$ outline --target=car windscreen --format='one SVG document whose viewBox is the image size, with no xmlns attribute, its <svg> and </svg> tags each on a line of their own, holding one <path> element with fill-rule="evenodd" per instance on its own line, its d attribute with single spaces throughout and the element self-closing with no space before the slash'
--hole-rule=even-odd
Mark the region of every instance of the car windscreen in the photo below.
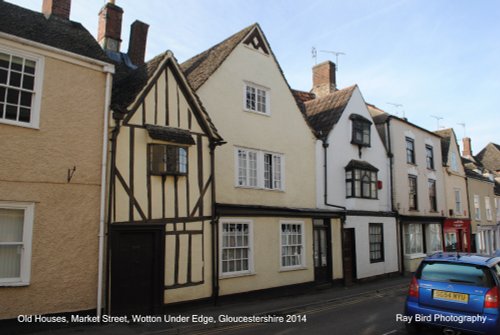
<svg viewBox="0 0 500 335">
<path fill-rule="evenodd" d="M 424 280 L 440 282 L 461 284 L 478 286 L 481 287 L 492 287 L 494 284 L 491 274 L 488 268 L 470 264 L 459 264 L 439 262 L 424 262 L 420 270 L 419 279 Z"/>
</svg>

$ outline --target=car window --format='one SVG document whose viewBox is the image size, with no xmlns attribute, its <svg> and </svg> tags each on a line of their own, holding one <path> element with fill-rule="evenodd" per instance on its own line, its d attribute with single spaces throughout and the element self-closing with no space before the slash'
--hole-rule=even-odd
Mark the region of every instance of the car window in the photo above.
<svg viewBox="0 0 500 335">
<path fill-rule="evenodd" d="M 419 279 L 432 281 L 461 284 L 485 287 L 492 287 L 494 282 L 492 277 L 487 268 L 474 265 L 433 262 L 423 263 L 422 266 Z"/>
<path fill-rule="evenodd" d="M 500 279 L 500 263 L 497 263 L 493 268 L 494 271 L 498 278 Z"/>
</svg>

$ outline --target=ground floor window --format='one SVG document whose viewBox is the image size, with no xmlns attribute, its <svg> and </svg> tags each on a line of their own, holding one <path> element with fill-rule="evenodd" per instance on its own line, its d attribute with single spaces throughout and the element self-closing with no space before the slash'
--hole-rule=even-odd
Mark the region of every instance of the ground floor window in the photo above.
<svg viewBox="0 0 500 335">
<path fill-rule="evenodd" d="M 428 254 L 443 251 L 442 234 L 442 226 L 439 224 L 429 224 L 425 226 L 426 232 L 426 250 Z"/>
<path fill-rule="evenodd" d="M 384 260 L 384 254 L 383 223 L 369 223 L 369 233 L 370 255 L 370 263 L 383 262 Z"/>
<path fill-rule="evenodd" d="M 286 268 L 301 267 L 305 266 L 304 255 L 304 235 L 303 222 L 299 223 L 281 223 L 281 267 Z"/>
<path fill-rule="evenodd" d="M 443 251 L 442 230 L 442 225 L 437 223 L 428 224 L 418 223 L 404 224 L 404 249 L 406 255 L 422 254 L 426 253 L 431 254 L 436 252 Z"/>
<path fill-rule="evenodd" d="M 404 234 L 405 239 L 404 244 L 405 242 L 405 254 L 409 255 L 412 254 L 421 254 L 424 252 L 423 243 L 422 224 L 406 224 Z"/>
<path fill-rule="evenodd" d="M 222 222 L 221 227 L 221 273 L 225 275 L 238 274 L 243 274 L 251 272 L 252 266 L 251 241 L 251 221 L 233 221 L 231 222 Z"/>
<path fill-rule="evenodd" d="M 34 208 L 34 204 L 20 203 L 0 202 L 0 285 L 4 284 L 9 285 L 17 285 L 28 284 L 30 279 L 31 255 L 31 244 Z"/>
</svg>

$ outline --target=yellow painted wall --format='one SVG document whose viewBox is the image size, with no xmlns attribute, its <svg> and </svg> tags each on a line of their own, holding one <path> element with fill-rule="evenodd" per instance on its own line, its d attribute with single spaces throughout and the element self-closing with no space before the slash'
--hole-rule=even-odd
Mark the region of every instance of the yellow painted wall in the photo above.
<svg viewBox="0 0 500 335">
<path fill-rule="evenodd" d="M 0 124 L 0 137 L 2 161 L 0 165 L 0 200 L 35 202 L 30 285 L 23 287 L 0 287 L 0 319 L 13 318 L 20 314 L 34 314 L 64 312 L 96 308 L 97 284 L 98 242 L 103 121 L 105 86 L 105 74 L 89 68 L 68 63 L 45 55 L 45 69 L 43 81 L 40 121 L 40 130 Z M 67 173 L 74 165 L 76 169 L 71 183 L 67 183 Z M 20 50 L 25 47 L 17 45 Z"/>
<path fill-rule="evenodd" d="M 340 219 L 330 219 L 331 230 L 332 252 L 332 277 L 334 280 L 343 278 L 343 271 L 342 248 L 342 223 Z"/>
</svg>

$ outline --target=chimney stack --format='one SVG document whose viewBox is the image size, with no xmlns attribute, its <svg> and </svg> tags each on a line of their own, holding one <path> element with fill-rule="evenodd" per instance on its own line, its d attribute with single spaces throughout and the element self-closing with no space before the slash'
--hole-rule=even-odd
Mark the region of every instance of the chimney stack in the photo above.
<svg viewBox="0 0 500 335">
<path fill-rule="evenodd" d="M 325 62 L 318 64 L 313 67 L 313 85 L 312 92 L 319 98 L 327 95 L 336 91 L 336 83 L 335 64 L 330 61 L 325 61 Z"/>
<path fill-rule="evenodd" d="M 463 141 L 463 149 L 462 156 L 466 158 L 472 158 L 471 140 L 472 139 L 468 137 L 464 137 L 462 141 Z"/>
<path fill-rule="evenodd" d="M 53 15 L 66 20 L 69 20 L 70 14 L 71 4 L 71 0 L 43 0 L 42 8 L 42 12 L 47 18 Z"/>
<path fill-rule="evenodd" d="M 119 52 L 120 50 L 122 21 L 123 9 L 115 4 L 115 0 L 110 0 L 101 10 L 99 13 L 99 17 L 98 36 L 97 40 L 98 42 L 104 50 L 109 51 Z"/>
<path fill-rule="evenodd" d="M 128 55 L 130 59 L 134 65 L 140 65 L 144 64 L 146 47 L 147 37 L 149 25 L 138 20 L 137 20 L 132 23 L 131 27 L 129 44 Z"/>
</svg>

